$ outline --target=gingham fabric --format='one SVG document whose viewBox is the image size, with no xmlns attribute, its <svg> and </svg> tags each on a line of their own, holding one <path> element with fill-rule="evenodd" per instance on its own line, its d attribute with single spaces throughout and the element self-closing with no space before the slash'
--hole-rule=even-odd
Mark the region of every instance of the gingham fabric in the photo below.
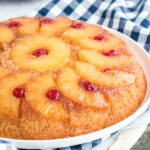
<svg viewBox="0 0 150 150">
<path fill-rule="evenodd" d="M 42 16 L 49 17 L 66 16 L 71 18 L 71 19 L 88 21 L 90 23 L 98 24 L 106 26 L 114 29 L 125 34 L 133 39 L 146 49 L 147 53 L 148 52 L 150 51 L 150 1 L 146 0 L 51 0 L 45 7 L 41 8 L 38 10 L 34 10 L 28 15 L 26 16 L 34 17 L 38 17 Z M 107 139 L 104 145 L 102 141 L 105 139 L 101 139 L 80 145 L 56 149 L 59 150 L 89 150 L 93 149 L 97 144 L 102 145 L 100 146 L 102 147 L 98 149 L 104 150 L 108 149 L 109 145 L 116 137 L 122 130 L 117 132 L 116 132 L 109 136 L 108 141 Z M 136 123 L 136 125 L 141 123 L 148 123 L 147 120 L 147 116 L 150 115 L 150 111 L 148 108 L 145 113 L 144 116 L 140 117 L 136 120 L 130 125 L 127 128 L 133 127 Z M 8 145 L 5 145 L 6 150 L 14 150 L 14 147 L 8 147 Z"/>
<path fill-rule="evenodd" d="M 71 19 L 89 21 L 87 22 L 95 23 L 109 27 L 119 31 L 127 35 L 139 43 L 148 51 L 150 51 L 150 1 L 148 0 L 52 0 L 51 2 L 44 7 L 37 11 L 30 12 L 30 16 L 34 16 L 38 17 L 41 16 L 50 17 L 63 16 L 67 16 L 71 18 Z"/>
</svg>

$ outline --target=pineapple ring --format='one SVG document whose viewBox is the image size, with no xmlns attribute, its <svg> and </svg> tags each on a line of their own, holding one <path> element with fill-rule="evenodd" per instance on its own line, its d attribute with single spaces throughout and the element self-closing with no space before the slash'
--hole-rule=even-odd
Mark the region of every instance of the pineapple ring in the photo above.
<svg viewBox="0 0 150 150">
<path fill-rule="evenodd" d="M 52 23 L 42 23 L 41 24 L 40 32 L 48 35 L 55 35 L 65 31 L 66 30 L 71 26 L 72 22 L 69 18 L 61 16 L 61 17 L 56 18 L 52 19 Z M 42 20 L 40 21 L 42 22 Z"/>
<path fill-rule="evenodd" d="M 109 57 L 105 56 L 102 54 L 96 51 L 81 49 L 80 51 L 79 49 L 78 55 L 80 60 L 82 60 L 94 65 L 99 66 L 97 67 L 108 68 L 113 69 L 113 68 L 125 66 L 130 64 L 134 62 L 132 61 L 134 61 L 132 56 L 123 55 L 116 57 Z"/>
<path fill-rule="evenodd" d="M 63 107 L 60 103 L 53 100 L 47 98 L 46 93 L 49 89 L 56 87 L 56 86 L 50 74 L 48 73 L 41 76 L 37 77 L 36 78 L 36 79 L 32 81 L 28 84 L 27 84 L 26 88 L 26 92 L 25 94 L 27 101 L 32 108 L 38 112 L 39 112 L 45 116 L 55 119 L 65 119 L 66 115 L 65 111 Z"/>
<path fill-rule="evenodd" d="M 9 23 L 14 22 L 14 21 L 19 23 L 20 25 L 17 27 L 13 27 L 16 28 L 19 34 L 22 35 L 27 34 L 31 34 L 39 32 L 39 20 L 36 18 L 25 17 L 23 18 L 17 18 L 11 19 L 4 23 L 8 23 L 9 26 Z"/>
<path fill-rule="evenodd" d="M 27 83 L 30 79 L 31 74 L 30 73 L 26 73 L 22 72 L 23 73 L 18 73 L 11 75 L 9 75 L 5 77 L 0 80 L 0 88 L 1 86 L 0 93 L 0 112 L 1 112 L 6 115 L 11 116 L 17 117 L 19 116 L 20 100 L 21 99 L 16 98 L 13 94 L 13 90 L 17 87 L 21 86 Z"/>
<path fill-rule="evenodd" d="M 94 40 L 92 36 L 92 38 L 90 37 L 78 38 L 74 39 L 74 43 L 78 45 L 79 47 L 88 49 L 92 49 L 98 51 L 109 51 L 113 49 L 116 50 L 122 50 L 126 49 L 126 47 L 124 41 L 123 41 L 117 37 L 113 36 L 114 35 L 110 35 L 105 37 L 107 38 L 105 40 L 97 41 L 99 40 Z"/>
<path fill-rule="evenodd" d="M 30 35 L 22 39 L 17 41 L 12 47 L 10 53 L 10 58 L 14 63 L 22 68 L 27 69 L 32 69 L 40 71 L 46 71 L 51 69 L 55 69 L 64 65 L 69 61 L 70 51 L 70 50 L 66 44 L 60 39 L 55 37 L 51 37 L 44 35 L 40 34 L 36 34 L 34 35 Z M 38 57 L 33 56 L 33 53 L 36 49 L 43 48 L 43 47 L 47 49 L 48 53 L 49 54 L 36 58 Z"/>
<path fill-rule="evenodd" d="M 135 76 L 129 73 L 121 71 L 117 72 L 119 71 L 109 71 L 110 73 L 110 75 L 97 70 L 93 65 L 87 63 L 81 62 L 76 62 L 75 66 L 76 68 L 76 69 L 81 76 L 86 79 L 93 83 L 98 84 L 105 86 L 125 86 L 130 84 L 134 82 L 135 78 Z"/>
<path fill-rule="evenodd" d="M 15 38 L 15 34 L 14 33 L 11 29 L 6 26 L 2 25 L 0 25 L 0 43 L 8 43 L 12 42 Z"/>
<path fill-rule="evenodd" d="M 98 31 L 99 34 L 103 32 L 103 30 L 100 26 L 87 24 L 81 21 L 79 21 L 75 23 L 82 24 L 83 26 L 83 28 L 81 29 L 72 28 L 72 27 L 63 33 L 62 37 L 67 38 L 68 38 L 72 41 L 75 41 L 73 40 L 78 39 L 82 37 L 88 37 L 95 36 L 97 33 Z"/>
<path fill-rule="evenodd" d="M 104 97 L 101 93 L 97 92 L 88 92 L 81 88 L 79 85 L 80 76 L 72 69 L 70 68 L 64 68 L 60 74 L 59 74 L 57 82 L 58 87 L 63 94 L 67 97 L 73 101 L 82 105 L 86 105 L 87 107 L 98 108 L 103 108 L 107 107 L 107 103 L 104 99 Z"/>
</svg>

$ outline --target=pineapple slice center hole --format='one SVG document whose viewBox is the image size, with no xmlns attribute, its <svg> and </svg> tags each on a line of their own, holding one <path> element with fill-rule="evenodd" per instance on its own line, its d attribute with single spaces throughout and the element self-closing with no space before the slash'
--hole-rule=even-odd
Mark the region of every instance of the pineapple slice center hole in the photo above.
<svg viewBox="0 0 150 150">
<path fill-rule="evenodd" d="M 17 98 L 24 98 L 25 96 L 25 92 L 24 88 L 20 87 L 16 87 L 13 91 L 13 95 Z"/>
<path fill-rule="evenodd" d="M 74 23 L 71 27 L 71 28 L 80 29 L 84 29 L 86 27 L 81 23 Z"/>
<path fill-rule="evenodd" d="M 92 92 L 97 92 L 98 90 L 97 85 L 94 84 L 88 81 L 84 81 L 82 78 L 80 81 L 79 79 L 79 83 L 80 87 L 87 91 Z"/>
<path fill-rule="evenodd" d="M 111 71 L 111 69 L 107 68 L 106 68 L 101 71 L 106 72 Z"/>
<path fill-rule="evenodd" d="M 40 20 L 40 24 L 53 24 L 54 22 L 54 20 L 50 18 L 43 18 L 41 19 Z"/>
<path fill-rule="evenodd" d="M 61 94 L 58 90 L 54 89 L 49 89 L 46 94 L 47 98 L 53 100 L 59 100 L 61 98 Z"/>
<path fill-rule="evenodd" d="M 120 53 L 116 50 L 112 50 L 108 51 L 103 51 L 103 55 L 110 57 L 116 57 L 120 56 Z"/>
<path fill-rule="evenodd" d="M 96 36 L 92 39 L 99 41 L 102 41 L 106 40 L 104 36 L 100 35 Z"/>
<path fill-rule="evenodd" d="M 14 28 L 19 27 L 22 25 L 20 22 L 16 21 L 12 21 L 8 23 L 8 27 L 10 28 Z"/>
<path fill-rule="evenodd" d="M 48 55 L 48 50 L 43 48 L 38 48 L 40 49 L 37 49 L 31 54 L 37 57 L 43 56 L 44 55 Z"/>
</svg>

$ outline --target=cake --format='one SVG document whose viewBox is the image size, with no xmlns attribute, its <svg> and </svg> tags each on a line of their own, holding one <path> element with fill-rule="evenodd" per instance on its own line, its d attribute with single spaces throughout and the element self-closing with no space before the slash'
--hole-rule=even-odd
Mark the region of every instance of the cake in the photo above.
<svg viewBox="0 0 150 150">
<path fill-rule="evenodd" d="M 144 98 L 146 90 L 146 80 L 142 69 L 135 57 L 129 49 L 124 41 L 102 28 L 101 26 L 88 24 L 82 21 L 73 21 L 66 17 L 48 18 L 41 17 L 37 18 L 27 18 L 23 17 L 8 20 L 0 23 L 0 111 L 0 137 L 19 139 L 35 140 L 56 139 L 77 136 L 89 133 L 103 129 L 119 122 L 126 118 L 137 110 Z"/>
</svg>

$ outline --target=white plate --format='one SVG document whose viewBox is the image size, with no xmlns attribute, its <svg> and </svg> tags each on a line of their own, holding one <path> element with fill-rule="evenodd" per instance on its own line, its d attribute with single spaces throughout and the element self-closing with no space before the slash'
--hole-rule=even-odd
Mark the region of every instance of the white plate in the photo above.
<svg viewBox="0 0 150 150">
<path fill-rule="evenodd" d="M 41 149 L 54 148 L 65 147 L 80 144 L 92 141 L 98 139 L 106 137 L 111 134 L 119 130 L 124 127 L 130 123 L 134 120 L 145 111 L 147 107 L 150 102 L 150 60 L 150 56 L 146 53 L 144 49 L 137 44 L 139 43 L 137 43 L 125 35 L 118 32 L 114 30 L 104 27 L 106 29 L 115 35 L 123 39 L 127 44 L 130 49 L 134 54 L 137 58 L 141 65 L 145 73 L 147 82 L 147 91 L 143 102 L 136 112 L 124 120 L 114 125 L 104 129 L 98 131 L 83 135 L 79 136 L 61 139 L 51 140 L 20 140 L 5 138 L 0 138 L 0 140 L 4 140 L 10 143 L 11 143 L 18 148 L 33 149 Z"/>
</svg>

